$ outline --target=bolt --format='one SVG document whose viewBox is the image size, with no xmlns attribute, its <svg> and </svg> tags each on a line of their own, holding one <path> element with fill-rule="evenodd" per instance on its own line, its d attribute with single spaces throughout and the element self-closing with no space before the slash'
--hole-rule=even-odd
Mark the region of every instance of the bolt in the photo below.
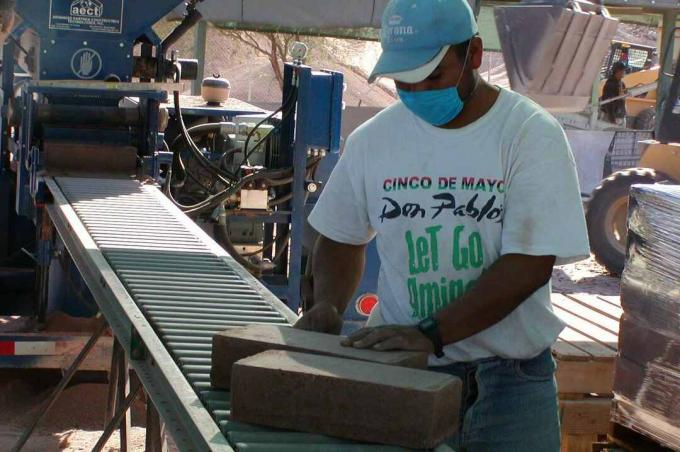
<svg viewBox="0 0 680 452">
<path fill-rule="evenodd" d="M 83 41 L 83 45 L 86 46 L 88 45 L 88 42 L 87 41 Z"/>
<path fill-rule="evenodd" d="M 53 45 L 57 43 L 56 42 L 53 38 L 51 41 L 52 46 Z"/>
<path fill-rule="evenodd" d="M 122 42 L 118 44 L 120 45 L 119 46 L 122 48 L 124 47 L 124 43 Z"/>
</svg>

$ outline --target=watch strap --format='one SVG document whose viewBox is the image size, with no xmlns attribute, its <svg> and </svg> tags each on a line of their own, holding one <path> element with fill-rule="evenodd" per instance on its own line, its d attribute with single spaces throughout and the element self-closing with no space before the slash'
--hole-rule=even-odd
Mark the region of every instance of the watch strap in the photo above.
<svg viewBox="0 0 680 452">
<path fill-rule="evenodd" d="M 438 358 L 444 357 L 443 347 L 443 343 L 439 329 L 439 324 L 437 320 L 432 317 L 428 317 L 420 322 L 418 325 L 418 329 L 433 343 L 434 349 L 434 355 Z"/>
</svg>

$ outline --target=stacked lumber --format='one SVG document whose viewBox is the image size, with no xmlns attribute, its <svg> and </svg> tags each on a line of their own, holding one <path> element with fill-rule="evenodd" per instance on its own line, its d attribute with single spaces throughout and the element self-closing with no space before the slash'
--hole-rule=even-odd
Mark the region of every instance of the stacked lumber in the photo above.
<svg viewBox="0 0 680 452">
<path fill-rule="evenodd" d="M 622 277 L 621 298 L 624 314 L 621 321 L 619 336 L 619 355 L 617 359 L 614 386 L 615 401 L 613 415 L 614 422 L 646 436 L 667 447 L 680 451 L 680 186 L 658 185 L 641 185 L 632 187 L 630 202 L 628 255 L 625 270 Z"/>
</svg>

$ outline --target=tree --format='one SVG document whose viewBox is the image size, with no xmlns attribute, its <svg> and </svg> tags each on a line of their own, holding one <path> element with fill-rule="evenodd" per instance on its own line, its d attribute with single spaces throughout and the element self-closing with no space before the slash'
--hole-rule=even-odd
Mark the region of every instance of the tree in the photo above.
<svg viewBox="0 0 680 452">
<path fill-rule="evenodd" d="M 237 40 L 254 49 L 268 58 L 275 76 L 280 88 L 283 88 L 283 69 L 289 47 L 289 45 L 298 38 L 292 34 L 288 34 L 272 32 L 257 32 L 222 29 L 219 30 L 223 34 Z"/>
</svg>

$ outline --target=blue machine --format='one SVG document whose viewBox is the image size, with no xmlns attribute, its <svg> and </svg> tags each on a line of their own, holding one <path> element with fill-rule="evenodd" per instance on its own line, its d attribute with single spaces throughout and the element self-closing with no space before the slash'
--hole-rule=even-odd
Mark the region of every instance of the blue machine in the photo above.
<svg viewBox="0 0 680 452">
<path fill-rule="evenodd" d="M 228 450 L 242 442 L 240 426 L 229 419 L 229 392 L 212 386 L 210 374 L 212 336 L 221 330 L 249 323 L 291 325 L 303 304 L 301 294 L 314 235 L 305 220 L 339 157 L 343 78 L 339 72 L 315 71 L 298 61 L 285 65 L 281 107 L 270 113 L 235 100 L 217 103 L 181 95 L 181 80 L 194 77 L 197 63 L 167 53 L 169 46 L 200 18 L 191 1 L 181 25 L 162 41 L 150 27 L 178 4 L 178 0 L 17 0 L 17 11 L 24 19 L 4 46 L 2 132 L 0 147 L 0 222 L 0 277 L 0 315 L 20 315 L 37 320 L 28 331 L 0 335 L 0 367 L 67 368 L 57 389 L 14 445 L 20 451 L 51 405 L 82 364 L 92 370 L 110 369 L 109 400 L 116 399 L 100 445 L 119 424 L 124 438 L 122 418 L 141 389 L 147 394 L 147 415 L 158 416 L 158 428 L 147 429 L 147 444 L 162 442 L 161 420 L 181 450 Z M 93 329 L 91 337 L 41 328 L 60 313 L 82 318 Z M 34 282 L 30 297 L 7 296 L 7 282 Z M 294 434 L 293 439 L 309 445 L 318 439 Z M 271 436 L 266 431 L 251 442 L 265 444 Z M 30 265 L 16 265 L 20 257 L 31 256 Z M 128 387 L 130 368 L 138 377 Z M 109 327 L 114 338 L 101 337 Z M 18 272 L 9 267 L 28 267 Z"/>
<path fill-rule="evenodd" d="M 35 259 L 36 296 L 31 306 L 0 306 L 0 314 L 30 314 L 43 322 L 51 312 L 62 311 L 75 316 L 92 316 L 93 306 L 43 208 L 49 194 L 43 178 L 58 175 L 135 177 L 155 180 L 175 203 L 213 236 L 296 313 L 302 308 L 301 294 L 307 260 L 315 235 L 305 220 L 339 156 L 343 77 L 339 72 L 315 71 L 300 62 L 285 64 L 282 107 L 269 116 L 256 107 L 234 101 L 216 105 L 183 96 L 169 96 L 177 87 L 166 82 L 195 78 L 198 62 L 167 55 L 171 45 L 201 17 L 190 1 L 181 25 L 162 41 L 151 26 L 181 2 L 174 0 L 151 0 L 145 3 L 122 0 L 18 0 L 16 10 L 23 20 L 4 45 L 3 55 L 20 57 L 3 59 L 3 107 L 0 158 L 0 217 L 8 226 L 0 229 L 0 262 L 21 249 L 32 252 Z M 369 269 L 359 292 L 372 292 L 378 268 Z M 19 42 L 26 32 L 37 36 L 28 51 Z M 349 309 L 348 320 L 361 320 L 366 316 Z M 377 259 L 373 245 L 368 259 Z M 34 247 L 27 243 L 34 237 Z"/>
<path fill-rule="evenodd" d="M 36 80 L 97 80 L 114 79 L 125 82 L 132 81 L 134 76 L 149 80 L 164 81 L 172 76 L 173 70 L 172 63 L 167 56 L 168 50 L 187 29 L 200 20 L 200 14 L 193 8 L 196 1 L 190 2 L 185 19 L 177 31 L 162 41 L 151 27 L 182 2 L 177 0 L 151 0 L 140 2 L 125 0 L 18 0 L 16 6 L 16 12 L 25 22 L 25 26 L 37 32 L 38 40 L 31 72 Z M 187 79 L 196 73 L 196 62 L 191 63 L 187 60 L 183 70 Z M 141 56 L 133 57 L 133 50 L 136 44 L 142 44 Z M 16 41 L 8 40 L 11 45 Z"/>
</svg>

